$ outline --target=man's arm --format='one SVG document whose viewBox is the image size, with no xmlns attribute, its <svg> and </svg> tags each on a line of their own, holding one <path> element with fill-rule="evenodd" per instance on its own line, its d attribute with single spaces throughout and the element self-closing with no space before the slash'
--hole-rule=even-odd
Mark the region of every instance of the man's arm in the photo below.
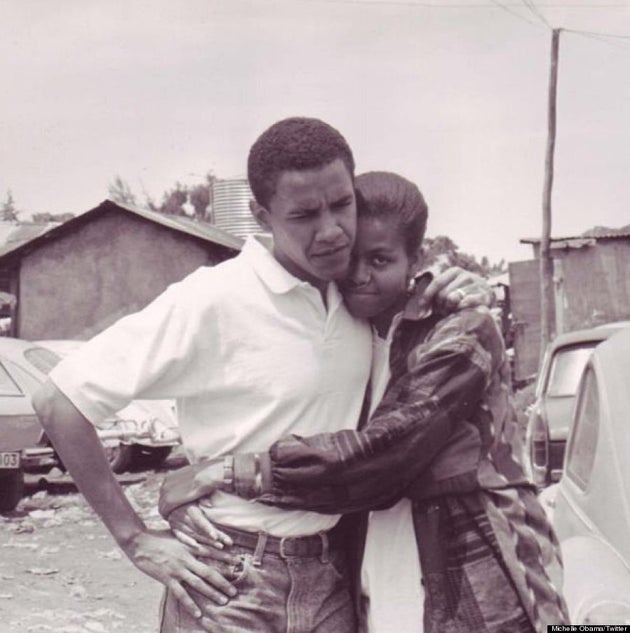
<svg viewBox="0 0 630 633">
<path fill-rule="evenodd" d="M 194 617 L 202 617 L 200 612 L 184 588 L 184 583 L 219 603 L 226 603 L 225 595 L 235 595 L 235 590 L 219 573 L 195 558 L 189 549 L 168 533 L 149 530 L 132 507 L 111 470 L 94 427 L 56 386 L 49 379 L 33 397 L 33 405 L 48 436 L 80 491 L 104 523 L 116 541 L 130 559 L 140 570 L 168 587 Z"/>
<path fill-rule="evenodd" d="M 290 436 L 274 444 L 269 453 L 234 455 L 234 491 L 243 496 L 283 507 L 306 509 L 326 513 L 347 512 L 380 507 L 402 496 L 407 486 L 423 472 L 452 436 L 457 427 L 475 407 L 503 350 L 502 342 L 491 315 L 474 311 L 467 312 L 442 320 L 429 340 L 417 347 L 408 358 L 412 365 L 406 374 L 391 384 L 384 398 L 364 430 L 322 434 L 309 437 Z M 210 465 L 205 469 L 200 465 L 191 477 L 174 474 L 173 486 L 167 479 L 161 493 L 160 510 L 164 516 L 181 502 L 180 496 L 189 487 L 184 503 L 218 488 L 227 489 L 222 465 Z"/>
</svg>

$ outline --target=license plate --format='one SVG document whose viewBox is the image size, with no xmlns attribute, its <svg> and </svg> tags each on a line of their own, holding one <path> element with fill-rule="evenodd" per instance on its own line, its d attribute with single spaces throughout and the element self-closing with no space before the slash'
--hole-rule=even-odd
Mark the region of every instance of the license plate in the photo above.
<svg viewBox="0 0 630 633">
<path fill-rule="evenodd" d="M 0 469 L 15 469 L 20 467 L 20 452 L 0 452 Z"/>
</svg>

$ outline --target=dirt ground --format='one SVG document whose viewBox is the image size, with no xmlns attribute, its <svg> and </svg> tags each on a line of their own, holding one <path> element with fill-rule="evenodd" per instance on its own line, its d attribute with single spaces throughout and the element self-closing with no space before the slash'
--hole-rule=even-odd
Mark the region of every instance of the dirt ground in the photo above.
<svg viewBox="0 0 630 633">
<path fill-rule="evenodd" d="M 156 633 L 162 586 L 139 572 L 120 551 L 111 537 L 66 477 L 45 486 L 31 477 L 27 493 L 14 512 L 0 516 L 0 633 Z M 167 527 L 156 511 L 157 490 L 165 473 L 163 469 L 157 472 L 135 473 L 121 477 L 121 482 L 133 504 L 147 524 L 154 528 Z M 177 467 L 184 461 L 176 453 L 166 464 L 167 468 Z"/>
</svg>

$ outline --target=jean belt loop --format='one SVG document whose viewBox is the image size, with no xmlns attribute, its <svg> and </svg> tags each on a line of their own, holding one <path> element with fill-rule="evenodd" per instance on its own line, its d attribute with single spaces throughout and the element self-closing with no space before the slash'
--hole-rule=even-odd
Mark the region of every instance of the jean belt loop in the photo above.
<svg viewBox="0 0 630 633">
<path fill-rule="evenodd" d="M 322 551 L 320 559 L 322 564 L 326 564 L 330 562 L 329 553 L 329 539 L 327 533 L 323 532 L 320 532 L 319 535 L 322 542 Z"/>
<path fill-rule="evenodd" d="M 265 550 L 268 538 L 268 534 L 264 532 L 259 532 L 256 547 L 254 553 L 252 564 L 257 567 L 261 567 L 263 557 Z"/>
<path fill-rule="evenodd" d="M 284 547 L 286 543 L 290 540 L 290 537 L 283 537 L 280 539 L 279 550 L 279 554 L 282 559 L 286 559 L 290 557 L 290 555 L 285 552 Z"/>
</svg>

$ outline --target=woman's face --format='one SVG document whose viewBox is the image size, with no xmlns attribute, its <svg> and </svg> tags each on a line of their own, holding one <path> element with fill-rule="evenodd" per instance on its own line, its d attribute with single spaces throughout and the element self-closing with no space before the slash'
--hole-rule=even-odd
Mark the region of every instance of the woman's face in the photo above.
<svg viewBox="0 0 630 633">
<path fill-rule="evenodd" d="M 367 218 L 359 218 L 355 246 L 348 278 L 340 285 L 346 305 L 353 315 L 362 318 L 372 319 L 376 326 L 381 323 L 386 329 L 395 314 L 404 306 L 408 281 L 415 259 L 410 258 L 405 249 L 404 240 L 395 222 L 387 219 Z"/>
</svg>

